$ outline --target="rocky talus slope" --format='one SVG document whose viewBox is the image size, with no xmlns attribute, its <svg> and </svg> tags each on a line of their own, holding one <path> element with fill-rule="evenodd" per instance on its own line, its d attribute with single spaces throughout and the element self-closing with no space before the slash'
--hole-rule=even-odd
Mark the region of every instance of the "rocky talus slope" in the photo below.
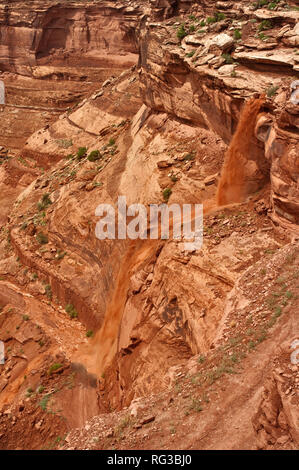
<svg viewBox="0 0 299 470">
<path fill-rule="evenodd" d="M 0 448 L 134 449 L 157 448 L 212 449 L 293 449 L 298 447 L 298 320 L 299 158 L 299 86 L 299 14 L 297 2 L 237 2 L 136 0 L 131 2 L 12 2 L 1 2 L 0 31 L 0 65 L 8 93 L 8 104 L 2 112 L 0 167 L 0 338 L 5 344 L 5 364 L 0 366 Z M 101 203 L 115 204 L 119 195 L 126 195 L 127 204 L 204 203 L 204 240 L 202 249 L 188 253 L 180 240 L 97 240 L 95 208 Z M 16 141 L 8 131 L 17 128 Z"/>
</svg>

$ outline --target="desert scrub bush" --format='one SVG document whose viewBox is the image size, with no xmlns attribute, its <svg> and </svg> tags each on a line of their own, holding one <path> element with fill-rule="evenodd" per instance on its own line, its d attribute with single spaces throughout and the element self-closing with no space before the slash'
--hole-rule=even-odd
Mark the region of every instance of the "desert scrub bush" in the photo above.
<svg viewBox="0 0 299 470">
<path fill-rule="evenodd" d="M 230 54 L 226 53 L 224 53 L 223 55 L 222 53 L 222 58 L 224 59 L 226 64 L 234 64 L 234 60 L 232 56 Z"/>
<path fill-rule="evenodd" d="M 194 51 L 191 51 L 185 55 L 188 57 L 193 57 L 194 53 L 195 55 L 195 49 Z"/>
<path fill-rule="evenodd" d="M 99 160 L 101 158 L 101 154 L 100 154 L 99 150 L 94 150 L 90 152 L 87 158 L 88 158 L 89 161 L 93 162 Z"/>
<path fill-rule="evenodd" d="M 172 190 L 170 188 L 166 188 L 165 190 L 164 188 L 163 194 L 163 198 L 165 202 L 169 202 L 168 201 L 172 193 Z"/>
<path fill-rule="evenodd" d="M 23 315 L 22 317 L 24 321 L 28 321 L 29 320 L 29 316 L 27 315 Z"/>
<path fill-rule="evenodd" d="M 49 193 L 45 193 L 42 197 L 41 201 L 38 202 L 37 205 L 38 210 L 41 211 L 46 210 L 52 203 Z"/>
<path fill-rule="evenodd" d="M 110 147 L 115 145 L 115 139 L 114 138 L 110 138 L 108 143 L 107 146 Z"/>
<path fill-rule="evenodd" d="M 77 152 L 77 158 L 80 159 L 81 159 L 86 156 L 87 152 L 87 148 L 85 147 L 80 147 Z"/>
<path fill-rule="evenodd" d="M 234 32 L 234 39 L 237 40 L 238 40 L 242 38 L 242 35 L 239 29 L 235 29 Z"/>
<path fill-rule="evenodd" d="M 192 152 L 188 153 L 186 156 L 185 154 L 184 161 L 193 161 L 195 158 L 194 152 Z"/>
<path fill-rule="evenodd" d="M 259 24 L 258 29 L 260 32 L 266 30 L 271 29 L 273 27 L 271 21 L 269 20 L 264 20 Z"/>
<path fill-rule="evenodd" d="M 60 260 L 64 258 L 67 253 L 66 251 L 61 251 L 63 250 L 58 249 L 57 253 L 55 257 L 56 259 Z"/>
<path fill-rule="evenodd" d="M 277 86 L 273 86 L 269 87 L 266 91 L 266 94 L 268 98 L 273 97 L 276 93 L 279 87 Z"/>
<path fill-rule="evenodd" d="M 53 295 L 52 292 L 51 286 L 48 284 L 46 284 L 45 287 L 45 294 L 49 300 L 52 300 Z"/>
<path fill-rule="evenodd" d="M 57 139 L 56 142 L 57 145 L 62 148 L 66 148 L 64 149 L 71 147 L 73 144 L 72 140 L 62 139 Z"/>
<path fill-rule="evenodd" d="M 211 16 L 207 17 L 206 22 L 207 26 L 208 25 L 218 22 L 217 21 L 215 17 L 209 17 Z"/>
<path fill-rule="evenodd" d="M 258 37 L 260 40 L 265 41 L 269 39 L 269 36 L 264 34 L 265 33 L 261 32 L 258 34 Z"/>
<path fill-rule="evenodd" d="M 72 305 L 74 304 L 67 304 L 65 308 L 65 310 L 69 315 L 71 319 L 76 318 L 78 317 L 78 313 L 74 306 Z"/>
<path fill-rule="evenodd" d="M 207 17 L 206 22 L 209 25 L 225 19 L 226 18 L 224 13 L 220 12 L 215 12 L 214 16 L 211 16 Z"/>
<path fill-rule="evenodd" d="M 61 368 L 63 365 L 60 363 L 55 363 L 51 365 L 48 371 L 49 376 L 50 375 L 54 372 Z"/>
<path fill-rule="evenodd" d="M 188 33 L 187 32 L 185 28 L 185 25 L 184 24 L 180 25 L 180 26 L 177 31 L 177 35 L 178 39 L 182 40 L 183 38 L 187 36 Z"/>
<path fill-rule="evenodd" d="M 43 411 L 47 411 L 47 409 L 48 403 L 51 397 L 51 394 L 46 394 L 39 403 L 39 405 L 42 409 Z"/>
<path fill-rule="evenodd" d="M 22 157 L 18 157 L 18 161 L 24 165 L 24 166 L 28 167 L 29 166 L 27 161 L 23 158 Z"/>
<path fill-rule="evenodd" d="M 42 245 L 46 244 L 48 243 L 48 239 L 47 234 L 46 236 L 43 232 L 39 232 L 36 236 L 37 241 Z"/>
<path fill-rule="evenodd" d="M 202 364 L 203 363 L 205 362 L 205 356 L 204 355 L 200 355 L 198 358 L 198 363 Z"/>
<path fill-rule="evenodd" d="M 259 0 L 256 2 L 254 2 L 250 5 L 252 6 L 254 10 L 256 10 L 263 7 L 264 6 L 266 6 L 269 2 L 271 0 Z"/>
<path fill-rule="evenodd" d="M 86 333 L 86 337 L 88 337 L 88 338 L 93 336 L 93 331 L 92 330 L 88 330 Z"/>
<path fill-rule="evenodd" d="M 123 432 L 131 423 L 132 419 L 130 416 L 126 416 L 120 421 L 114 431 L 116 436 L 121 437 L 123 433 Z"/>
<path fill-rule="evenodd" d="M 203 409 L 201 405 L 201 400 L 199 399 L 193 398 L 189 408 L 190 412 L 192 410 L 197 412 L 201 412 Z"/>
<path fill-rule="evenodd" d="M 103 185 L 103 183 L 101 182 L 93 182 L 93 187 L 102 187 Z"/>
<path fill-rule="evenodd" d="M 216 12 L 214 16 L 216 19 L 216 21 L 221 21 L 225 19 L 226 17 L 224 13 L 222 12 Z"/>
</svg>

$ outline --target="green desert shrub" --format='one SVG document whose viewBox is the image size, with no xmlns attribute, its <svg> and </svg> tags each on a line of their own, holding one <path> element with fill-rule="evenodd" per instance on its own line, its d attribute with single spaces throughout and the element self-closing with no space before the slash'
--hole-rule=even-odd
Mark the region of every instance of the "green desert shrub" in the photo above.
<svg viewBox="0 0 299 470">
<path fill-rule="evenodd" d="M 69 315 L 71 319 L 76 318 L 78 317 L 78 313 L 74 306 L 72 305 L 74 304 L 67 304 L 65 308 L 65 310 Z"/>
<path fill-rule="evenodd" d="M 47 193 L 45 193 L 42 197 L 41 201 L 38 202 L 37 207 L 39 211 L 41 211 L 47 209 L 52 203 L 51 198 L 50 200 L 50 195 Z"/>
<path fill-rule="evenodd" d="M 86 157 L 87 149 L 86 147 L 80 147 L 77 152 L 77 156 L 79 160 L 80 159 L 84 157 L 85 155 Z"/>
<path fill-rule="evenodd" d="M 183 24 L 181 25 L 180 26 L 177 31 L 177 37 L 180 39 L 182 39 L 187 36 L 188 33 L 187 32 L 185 28 L 185 25 Z"/>
<path fill-rule="evenodd" d="M 99 150 L 94 150 L 90 152 L 88 156 L 88 160 L 92 162 L 93 162 L 100 159 L 101 158 L 101 154 L 100 154 Z"/>
</svg>

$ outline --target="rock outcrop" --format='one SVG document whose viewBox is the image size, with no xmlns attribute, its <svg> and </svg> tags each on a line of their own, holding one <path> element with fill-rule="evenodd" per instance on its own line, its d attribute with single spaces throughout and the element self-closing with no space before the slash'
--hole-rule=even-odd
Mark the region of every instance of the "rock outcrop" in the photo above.
<svg viewBox="0 0 299 470">
<path fill-rule="evenodd" d="M 248 447 L 293 448 L 299 439 L 294 429 L 293 394 L 290 400 L 273 371 L 283 356 L 277 350 L 277 341 L 285 341 L 294 324 L 297 302 L 298 220 L 298 108 L 295 79 L 298 75 L 297 43 L 299 11 L 276 6 L 274 11 L 248 6 L 248 2 L 214 2 L 147 0 L 126 2 L 57 2 L 3 5 L 0 44 L 0 65 L 8 83 L 13 71 L 17 80 L 9 95 L 30 103 L 24 84 L 46 84 L 54 93 L 49 97 L 35 91 L 31 99 L 35 108 L 51 101 L 59 118 L 40 113 L 25 144 L 18 143 L 21 152 L 1 149 L 0 193 L 5 204 L 0 209 L 0 309 L 0 338 L 5 343 L 7 363 L 1 367 L 0 396 L 1 425 L 5 428 L 4 448 L 10 445 L 7 436 L 12 436 L 11 445 L 30 448 L 30 441 L 18 439 L 14 426 L 19 430 L 25 421 L 19 414 L 25 400 L 25 417 L 34 412 L 34 448 L 40 446 L 39 429 L 44 439 L 56 426 L 60 433 L 78 426 L 102 411 L 107 415 L 72 433 L 78 447 L 108 447 L 110 438 L 117 440 L 127 426 L 153 426 L 158 412 L 163 413 L 159 426 L 169 426 L 169 410 L 182 421 L 189 415 L 207 408 L 202 428 L 194 438 L 195 416 L 182 446 L 190 446 L 193 438 L 201 448 L 229 447 L 233 438 L 236 448 L 241 448 L 249 435 Z M 115 205 L 119 195 L 125 195 L 128 204 L 203 203 L 205 213 L 203 249 L 187 252 L 182 240 L 100 240 L 95 237 L 96 209 L 100 203 Z M 216 201 L 217 187 L 221 189 L 221 170 L 233 148 L 235 165 L 242 169 L 225 180 L 225 188 L 243 184 L 238 197 Z M 42 417 L 48 395 L 53 410 L 61 409 L 66 422 L 64 427 Z M 7 129 L 14 120 L 15 103 L 8 103 L 2 119 Z M 70 82 L 60 99 L 54 92 L 56 80 L 59 88 Z M 90 441 L 97 431 L 98 420 L 101 424 L 100 444 Z M 80 401 L 80 413 L 68 404 L 71 398 Z M 125 413 L 131 413 L 125 425 L 115 425 L 118 417 L 127 418 Z M 162 436 L 155 435 L 150 442 L 160 446 Z M 262 382 L 264 376 L 270 377 L 262 397 Z M 137 413 L 149 403 L 147 415 Z M 138 445 L 128 438 L 129 446 Z M 244 360 L 250 369 L 242 369 Z M 21 82 L 19 94 L 14 91 Z"/>
</svg>

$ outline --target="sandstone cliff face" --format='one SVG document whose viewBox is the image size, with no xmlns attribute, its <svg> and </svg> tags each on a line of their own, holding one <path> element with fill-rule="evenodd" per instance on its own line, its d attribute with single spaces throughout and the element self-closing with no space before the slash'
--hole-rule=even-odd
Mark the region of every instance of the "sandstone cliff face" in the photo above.
<svg viewBox="0 0 299 470">
<path fill-rule="evenodd" d="M 94 3 L 86 6 L 79 2 L 59 4 L 55 2 L 46 2 L 41 6 L 39 2 L 16 2 L 11 5 L 2 5 L 2 10 L 0 15 L 1 31 L 0 65 L 2 70 L 14 71 L 29 76 L 34 75 L 37 65 L 43 63 L 49 66 L 52 62 L 70 63 L 88 66 L 95 65 L 99 66 L 112 65 L 116 62 L 123 67 L 131 66 L 136 60 L 137 47 L 135 31 L 142 11 L 142 2 L 140 6 L 137 1 L 128 6 L 111 2 Z"/>
<path fill-rule="evenodd" d="M 6 206 L 1 208 L 0 269 L 1 280 L 0 305 L 5 315 L 1 317 L 0 332 L 12 353 L 4 374 L 1 405 L 10 417 L 27 391 L 43 382 L 56 408 L 62 407 L 70 427 L 79 426 L 96 413 L 131 406 L 132 416 L 150 400 L 149 409 L 161 404 L 148 398 L 151 394 L 166 393 L 161 409 L 168 417 L 165 403 L 175 402 L 176 410 L 170 413 L 193 413 L 198 404 L 210 407 L 211 419 L 205 418 L 210 431 L 220 417 L 209 395 L 222 399 L 226 410 L 243 405 L 239 417 L 245 415 L 247 394 L 257 391 L 250 401 L 258 415 L 251 425 L 252 414 L 248 415 L 240 437 L 232 431 L 238 449 L 249 435 L 251 448 L 259 435 L 260 447 L 285 445 L 280 439 L 286 430 L 288 444 L 297 440 L 290 412 L 291 406 L 275 384 L 268 387 L 277 420 L 269 423 L 278 429 L 272 431 L 262 416 L 268 405 L 259 401 L 263 373 L 271 376 L 276 334 L 285 342 L 295 321 L 297 244 L 288 244 L 290 234 L 298 233 L 298 107 L 290 102 L 293 78 L 298 72 L 296 47 L 298 11 L 252 11 L 244 1 L 227 10 L 227 2 L 218 2 L 226 17 L 202 26 L 197 25 L 213 13 L 213 2 L 181 2 L 156 0 L 148 2 L 98 2 L 84 7 L 79 3 L 30 6 L 23 24 L 19 21 L 24 4 L 10 12 L 9 22 L 3 21 L 3 67 L 41 79 L 65 79 L 80 65 L 75 82 L 84 77 L 85 63 L 103 80 L 102 70 L 111 70 L 111 77 L 92 89 L 89 97 L 78 97 L 60 117 L 31 135 L 17 158 L 5 158 L 0 170 L 1 194 L 5 196 Z M 126 195 L 128 203 L 163 203 L 163 190 L 171 188 L 170 203 L 204 203 L 206 208 L 204 247 L 198 252 L 186 252 L 182 243 L 175 241 L 146 242 L 100 241 L 95 237 L 95 208 L 101 203 L 115 203 L 119 195 Z M 221 167 L 247 98 L 266 93 L 260 115 L 241 127 L 240 140 L 246 140 L 244 200 L 229 207 L 216 207 L 215 198 Z M 13 44 L 13 35 L 24 26 L 25 49 L 31 51 L 27 59 Z M 97 161 L 77 157 L 78 147 L 101 152 Z M 223 384 L 249 353 L 248 366 L 239 382 L 234 375 Z M 223 436 L 230 423 L 239 424 L 225 415 L 218 430 L 224 446 L 230 446 Z M 189 10 L 184 19 L 185 36 L 180 41 L 177 34 L 182 22 L 171 16 Z M 259 24 L 270 19 L 272 28 L 267 30 L 268 39 L 259 37 Z M 21 309 L 39 326 L 31 337 Z M 78 397 L 83 411 L 81 415 L 68 405 L 69 397 Z M 47 373 L 54 363 L 62 364 L 58 376 Z M 15 308 L 11 332 L 6 333 L 11 308 Z M 270 218 L 288 231 L 275 232 Z M 39 398 L 29 396 L 27 414 Z M 77 376 L 73 393 L 68 387 L 73 373 Z M 197 401 L 186 406 L 185 399 L 194 393 Z M 139 51 L 139 64 L 121 73 L 122 68 L 135 63 Z M 60 394 L 52 396 L 53 382 L 60 387 Z M 271 292 L 279 288 L 279 304 L 272 303 L 278 297 Z M 206 439 L 206 448 L 213 448 L 213 439 Z M 5 414 L 2 422 L 13 432 Z M 236 29 L 242 31 L 242 41 L 234 33 Z M 221 395 L 227 385 L 232 394 Z M 110 415 L 113 427 L 118 415 Z M 245 393 L 240 383 L 249 383 Z M 214 395 L 214 383 L 221 383 Z M 280 323 L 272 329 L 282 312 Z M 27 342 L 20 359 L 18 353 Z M 37 362 L 42 372 L 36 373 Z"/>
</svg>

